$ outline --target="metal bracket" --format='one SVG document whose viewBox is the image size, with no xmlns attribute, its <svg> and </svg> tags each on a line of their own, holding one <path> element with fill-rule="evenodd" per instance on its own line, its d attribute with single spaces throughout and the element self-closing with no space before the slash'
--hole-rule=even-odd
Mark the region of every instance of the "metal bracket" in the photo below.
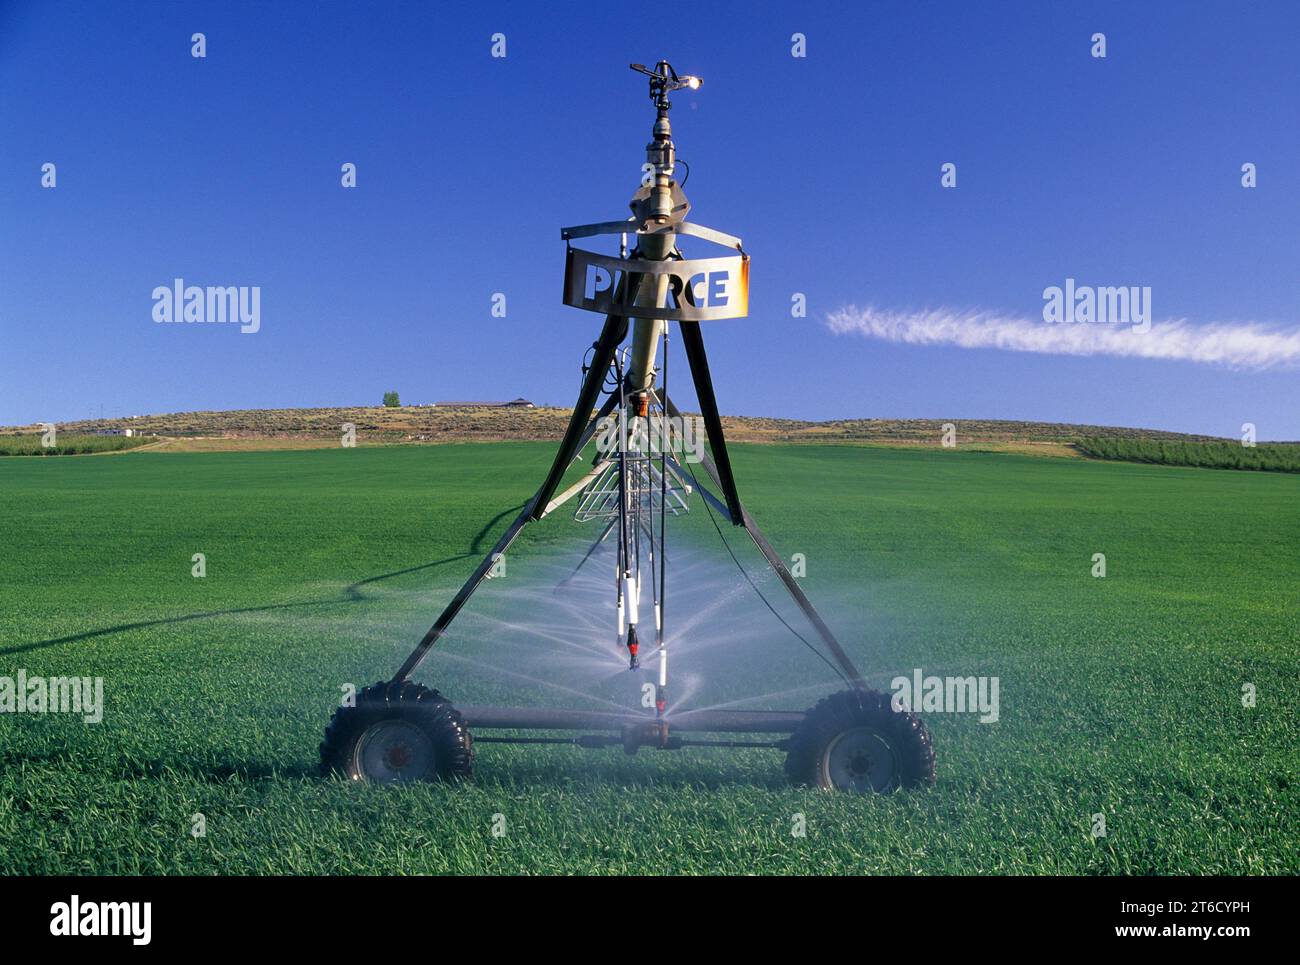
<svg viewBox="0 0 1300 965">
<path fill-rule="evenodd" d="M 661 235 L 674 233 L 696 237 L 745 254 L 741 239 L 718 230 L 684 221 L 673 225 L 648 227 L 644 226 L 636 227 L 636 219 L 628 219 L 624 221 L 613 221 L 566 227 L 561 228 L 561 240 L 569 241 L 580 238 L 611 234 Z"/>
</svg>

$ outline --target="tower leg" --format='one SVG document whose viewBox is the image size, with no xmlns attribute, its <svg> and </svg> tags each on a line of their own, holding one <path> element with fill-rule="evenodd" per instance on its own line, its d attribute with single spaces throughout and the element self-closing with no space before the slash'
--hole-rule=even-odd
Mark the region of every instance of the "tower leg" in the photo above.
<svg viewBox="0 0 1300 965">
<path fill-rule="evenodd" d="M 699 323 L 682 321 L 679 325 L 710 447 L 714 455 L 715 467 L 710 472 L 720 489 L 735 525 L 743 525 L 743 511 L 733 475 Z M 671 415 L 680 415 L 674 411 Z"/>
</svg>

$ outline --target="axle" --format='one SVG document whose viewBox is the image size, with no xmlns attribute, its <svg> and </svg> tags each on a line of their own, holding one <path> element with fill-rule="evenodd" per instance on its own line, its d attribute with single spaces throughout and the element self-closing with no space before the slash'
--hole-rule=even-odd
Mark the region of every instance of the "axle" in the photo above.
<svg viewBox="0 0 1300 965">
<path fill-rule="evenodd" d="M 803 712 L 777 711 L 700 710 L 655 717 L 612 712 L 561 709 L 466 706 L 460 708 L 467 725 L 476 731 L 475 741 L 479 743 L 506 743 L 567 744 L 591 749 L 622 746 L 629 755 L 643 746 L 670 751 L 687 747 L 742 747 L 786 749 L 788 736 L 798 729 L 805 717 Z M 478 735 L 478 731 L 495 729 L 520 730 L 594 730 L 606 733 L 589 733 L 571 737 L 558 736 Z M 755 739 L 745 740 L 682 736 L 682 734 L 714 734 L 739 733 L 755 735 Z"/>
</svg>

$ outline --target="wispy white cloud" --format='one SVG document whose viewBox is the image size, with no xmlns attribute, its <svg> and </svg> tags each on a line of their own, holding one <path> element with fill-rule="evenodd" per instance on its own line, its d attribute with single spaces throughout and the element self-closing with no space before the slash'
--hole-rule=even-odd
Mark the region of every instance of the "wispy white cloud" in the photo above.
<svg viewBox="0 0 1300 965">
<path fill-rule="evenodd" d="M 1010 351 L 1082 356 L 1100 355 L 1186 361 L 1251 370 L 1300 367 L 1300 329 L 1287 329 L 1251 322 L 1194 325 L 1183 319 L 1154 322 L 1144 331 L 1129 325 L 1066 323 L 1051 324 L 1041 320 L 981 311 L 928 310 L 917 312 L 898 312 L 848 306 L 830 313 L 826 322 L 835 334 L 854 334 L 900 344 L 1002 349 Z"/>
</svg>

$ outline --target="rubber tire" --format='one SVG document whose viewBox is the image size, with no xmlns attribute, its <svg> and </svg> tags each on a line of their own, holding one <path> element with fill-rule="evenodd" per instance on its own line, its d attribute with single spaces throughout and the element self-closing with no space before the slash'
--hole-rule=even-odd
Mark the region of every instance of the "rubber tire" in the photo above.
<svg viewBox="0 0 1300 965">
<path fill-rule="evenodd" d="M 881 793 L 888 793 L 900 787 L 909 788 L 934 785 L 936 777 L 935 756 L 931 737 L 923 722 L 910 711 L 894 711 L 890 695 L 875 691 L 857 689 L 835 693 L 825 698 L 812 708 L 790 740 L 785 766 L 787 776 L 795 785 L 834 789 L 822 776 L 821 762 L 833 739 L 851 729 L 868 728 L 890 747 L 895 757 L 896 771 L 894 786 Z"/>
<path fill-rule="evenodd" d="M 370 727 L 386 720 L 403 720 L 422 729 L 432 743 L 433 759 L 428 770 L 421 779 L 453 782 L 472 778 L 474 757 L 472 737 L 461 714 L 437 691 L 409 681 L 397 685 L 379 682 L 361 691 L 352 707 L 340 707 L 334 714 L 320 746 L 322 775 L 339 774 L 353 781 L 370 782 L 355 759 L 358 742 Z"/>
</svg>

